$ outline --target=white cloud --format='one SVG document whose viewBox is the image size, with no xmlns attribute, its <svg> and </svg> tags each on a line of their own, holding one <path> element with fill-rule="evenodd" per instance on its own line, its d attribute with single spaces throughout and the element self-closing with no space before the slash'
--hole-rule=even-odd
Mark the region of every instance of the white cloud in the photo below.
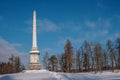
<svg viewBox="0 0 120 80">
<path fill-rule="evenodd" d="M 106 8 L 107 6 L 101 3 L 102 2 L 97 2 L 97 7 L 102 8 Z"/>
<path fill-rule="evenodd" d="M 50 52 L 54 50 L 51 48 L 46 48 L 42 51 L 46 52 Z"/>
<path fill-rule="evenodd" d="M 86 32 L 84 38 L 87 40 L 95 40 L 100 37 L 107 36 L 109 32 L 110 31 L 106 29 L 104 30 L 98 30 L 90 31 Z"/>
<path fill-rule="evenodd" d="M 64 46 L 65 45 L 67 40 L 69 39 L 72 43 L 72 45 L 80 44 L 83 43 L 84 39 L 82 38 L 78 38 L 66 37 L 67 38 L 62 38 L 58 41 L 58 45 L 60 45 Z"/>
<path fill-rule="evenodd" d="M 102 35 L 107 35 L 108 34 L 108 30 L 101 30 L 100 33 Z"/>
<path fill-rule="evenodd" d="M 120 37 L 120 33 L 116 32 L 114 35 L 116 39 L 117 38 Z"/>
<path fill-rule="evenodd" d="M 3 62 L 4 60 L 5 59 L 9 59 L 7 58 L 13 54 L 16 55 L 18 54 L 18 52 L 14 47 L 13 45 L 12 45 L 8 42 L 2 38 L 0 36 L 0 58 Z"/>
<path fill-rule="evenodd" d="M 95 33 L 97 32 L 86 32 L 84 37 L 87 39 L 96 38 L 98 34 Z"/>
<path fill-rule="evenodd" d="M 109 28 L 111 26 L 111 22 L 110 19 L 104 19 L 100 17 L 99 17 L 96 23 L 97 23 L 97 26 L 105 28 Z"/>
<path fill-rule="evenodd" d="M 22 63 L 26 64 L 28 61 L 29 57 L 27 53 L 18 51 L 18 50 L 15 48 L 19 46 L 20 48 L 21 44 L 17 43 L 10 43 L 1 37 L 0 38 L 0 61 L 8 61 L 9 57 L 11 57 L 12 54 L 16 56 L 20 56 L 20 57 L 22 61 Z"/>
<path fill-rule="evenodd" d="M 48 19 L 44 19 L 40 20 L 42 19 L 37 19 L 37 28 L 38 32 L 55 32 L 59 30 L 60 30 L 63 25 L 64 24 L 59 24 L 58 22 L 58 24 Z M 27 23 L 29 25 L 31 26 L 27 28 L 27 31 L 31 31 L 30 30 L 32 31 L 32 20 L 29 20 L 24 23 Z"/>
<path fill-rule="evenodd" d="M 109 40 L 114 41 L 118 38 L 120 37 L 120 33 L 118 32 L 116 32 L 112 34 L 106 36 L 106 38 L 103 38 L 100 42 L 104 44 L 106 44 L 106 41 Z"/>
<path fill-rule="evenodd" d="M 43 19 L 45 20 L 37 20 L 38 29 L 42 29 L 43 31 L 52 32 L 59 30 L 59 26 L 53 22 L 47 19 Z"/>
<path fill-rule="evenodd" d="M 77 23 L 74 21 L 69 21 L 65 23 L 62 24 L 64 24 L 63 27 L 64 28 L 70 31 L 74 32 L 78 32 L 82 30 L 82 26 L 81 25 L 83 24 L 79 23 L 81 22 Z"/>
<path fill-rule="evenodd" d="M 110 25 L 110 21 L 106 20 L 105 22 L 104 20 L 104 24 L 106 27 L 110 27 L 111 23 Z"/>
<path fill-rule="evenodd" d="M 73 41 L 77 44 L 81 43 L 85 40 L 80 39 L 76 39 Z"/>
<path fill-rule="evenodd" d="M 117 17 L 120 21 L 120 15 L 117 15 Z"/>
<path fill-rule="evenodd" d="M 89 21 L 85 21 L 85 25 L 89 27 L 94 29 L 96 26 L 95 22 Z"/>
<path fill-rule="evenodd" d="M 120 23 L 120 15 L 114 15 L 114 19 Z"/>
<path fill-rule="evenodd" d="M 22 45 L 18 43 L 12 43 L 11 45 L 15 47 L 21 47 Z"/>
<path fill-rule="evenodd" d="M 102 36 L 106 36 L 109 32 L 110 26 L 111 28 L 111 23 L 109 19 L 104 19 L 100 17 L 95 21 L 87 20 L 86 20 L 84 25 L 86 25 L 90 28 L 95 30 L 90 30 L 85 32 L 85 36 L 88 40 L 90 37 L 96 38 Z"/>
</svg>

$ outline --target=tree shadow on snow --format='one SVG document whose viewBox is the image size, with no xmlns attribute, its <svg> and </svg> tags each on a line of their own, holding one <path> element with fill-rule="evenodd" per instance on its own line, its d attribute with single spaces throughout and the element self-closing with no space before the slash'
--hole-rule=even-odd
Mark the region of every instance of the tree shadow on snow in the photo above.
<svg viewBox="0 0 120 80">
<path fill-rule="evenodd" d="M 64 77 L 69 80 L 75 80 L 71 78 L 64 74 L 63 75 Z"/>
<path fill-rule="evenodd" d="M 43 79 L 39 79 L 42 80 L 58 80 L 55 78 L 41 78 Z"/>
<path fill-rule="evenodd" d="M 0 78 L 0 80 L 13 80 L 13 78 L 9 76 L 4 76 Z"/>
</svg>

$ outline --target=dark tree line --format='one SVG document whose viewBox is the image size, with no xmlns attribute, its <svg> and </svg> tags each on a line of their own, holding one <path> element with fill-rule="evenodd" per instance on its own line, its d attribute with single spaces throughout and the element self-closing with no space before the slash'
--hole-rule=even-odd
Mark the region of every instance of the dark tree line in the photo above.
<svg viewBox="0 0 120 80">
<path fill-rule="evenodd" d="M 103 45 L 97 42 L 90 42 L 84 41 L 81 47 L 77 50 L 73 47 L 71 42 L 69 41 L 71 40 L 67 40 L 65 45 L 64 48 L 64 52 L 60 54 L 54 55 L 49 56 L 47 52 L 44 56 L 43 63 L 44 63 L 44 67 L 48 70 L 54 71 L 67 72 L 90 72 L 88 71 L 102 72 L 104 70 L 111 70 L 113 71 L 117 69 L 120 69 L 120 38 L 117 38 L 114 42 L 110 40 L 108 40 L 107 39 L 106 44 Z"/>
<path fill-rule="evenodd" d="M 9 59 L 9 61 L 7 62 L 0 62 L 0 74 L 2 74 L 15 73 L 20 72 L 25 69 L 24 65 L 20 63 L 22 62 L 21 61 L 19 57 L 17 56 L 12 55 Z"/>
</svg>

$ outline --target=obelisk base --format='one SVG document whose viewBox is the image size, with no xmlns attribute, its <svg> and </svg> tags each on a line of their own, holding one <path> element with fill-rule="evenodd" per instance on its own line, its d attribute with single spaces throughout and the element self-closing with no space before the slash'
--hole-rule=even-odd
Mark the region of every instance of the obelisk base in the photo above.
<svg viewBox="0 0 120 80">
<path fill-rule="evenodd" d="M 30 63 L 29 68 L 31 70 L 40 70 L 40 64 L 38 63 Z"/>
</svg>

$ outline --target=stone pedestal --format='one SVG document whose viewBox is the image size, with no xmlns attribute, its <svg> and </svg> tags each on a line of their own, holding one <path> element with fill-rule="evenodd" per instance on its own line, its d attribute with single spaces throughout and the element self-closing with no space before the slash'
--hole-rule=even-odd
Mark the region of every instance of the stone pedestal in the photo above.
<svg viewBox="0 0 120 80">
<path fill-rule="evenodd" d="M 39 57 L 40 54 L 38 50 L 33 50 L 31 51 L 30 52 L 30 60 L 29 69 L 32 70 L 40 70 Z"/>
<path fill-rule="evenodd" d="M 40 70 L 40 64 L 38 63 L 30 63 L 29 68 L 31 70 Z"/>
</svg>

